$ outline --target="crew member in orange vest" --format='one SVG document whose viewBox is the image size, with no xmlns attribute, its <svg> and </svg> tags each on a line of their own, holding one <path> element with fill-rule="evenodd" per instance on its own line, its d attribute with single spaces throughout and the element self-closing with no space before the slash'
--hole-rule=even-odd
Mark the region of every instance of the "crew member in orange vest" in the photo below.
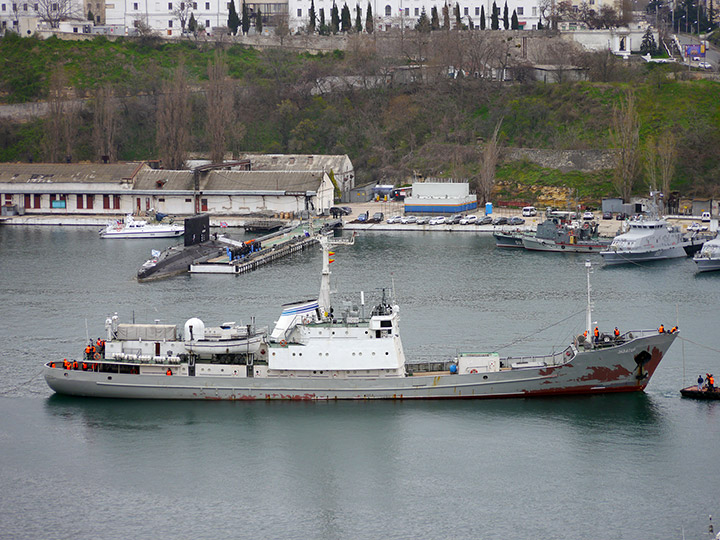
<svg viewBox="0 0 720 540">
<path fill-rule="evenodd" d="M 678 329 L 678 327 L 677 326 L 673 326 L 670 331 L 670 333 L 675 333 Z"/>
<path fill-rule="evenodd" d="M 711 373 L 708 378 L 708 389 L 709 391 L 713 391 L 715 390 L 714 385 L 714 377 Z"/>
<path fill-rule="evenodd" d="M 172 375 L 172 371 L 171 368 L 168 368 L 166 374 L 167 376 L 171 376 Z"/>
<path fill-rule="evenodd" d="M 596 344 L 599 340 L 599 330 L 597 326 L 596 326 L 594 330 L 594 340 Z"/>
<path fill-rule="evenodd" d="M 620 333 L 618 328 L 616 326 L 614 330 L 614 335 L 616 339 L 620 336 Z"/>
<path fill-rule="evenodd" d="M 85 349 L 85 354 L 86 358 L 91 358 L 92 354 L 92 349 L 91 344 L 88 344 Z"/>
<path fill-rule="evenodd" d="M 658 330 L 659 333 L 664 333 L 665 331 L 664 326 L 665 325 L 661 324 Z"/>
<path fill-rule="evenodd" d="M 77 360 L 75 360 L 72 365 L 72 369 L 77 370 L 79 366 Z"/>
</svg>

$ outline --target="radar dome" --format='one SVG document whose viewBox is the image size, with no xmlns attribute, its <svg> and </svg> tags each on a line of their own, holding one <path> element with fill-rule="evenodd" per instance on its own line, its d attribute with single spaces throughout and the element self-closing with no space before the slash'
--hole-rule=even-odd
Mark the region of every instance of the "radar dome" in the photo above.
<svg viewBox="0 0 720 540">
<path fill-rule="evenodd" d="M 202 320 L 198 318 L 192 318 L 187 320 L 184 326 L 184 337 L 186 341 L 195 341 L 204 339 L 205 335 L 205 326 Z"/>
</svg>

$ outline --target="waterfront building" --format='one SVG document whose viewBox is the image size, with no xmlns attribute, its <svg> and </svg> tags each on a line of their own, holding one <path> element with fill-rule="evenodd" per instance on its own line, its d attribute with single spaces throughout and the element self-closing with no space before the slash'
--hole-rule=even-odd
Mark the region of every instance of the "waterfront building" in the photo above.
<svg viewBox="0 0 720 540">
<path fill-rule="evenodd" d="M 244 215 L 258 213 L 295 213 L 307 212 L 311 215 L 323 213 L 333 205 L 334 189 L 328 173 L 299 171 L 255 171 L 217 170 L 201 171 L 153 169 L 146 162 L 114 164 L 0 164 L 0 197 L 5 213 L 73 215 L 114 215 L 155 211 L 168 214 L 183 215 L 205 212 L 215 215 Z"/>
<path fill-rule="evenodd" d="M 468 212 L 477 209 L 477 195 L 470 194 L 468 182 L 441 181 L 433 180 L 434 181 L 412 182 L 412 195 L 404 199 L 404 211 L 407 215 L 411 213 L 422 214 L 451 214 Z"/>
</svg>

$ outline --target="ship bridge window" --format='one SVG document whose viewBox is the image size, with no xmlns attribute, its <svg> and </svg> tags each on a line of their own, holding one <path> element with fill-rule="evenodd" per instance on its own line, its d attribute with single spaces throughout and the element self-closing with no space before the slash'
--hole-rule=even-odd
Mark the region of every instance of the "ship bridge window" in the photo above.
<svg viewBox="0 0 720 540">
<path fill-rule="evenodd" d="M 392 327 L 392 322 L 389 320 L 381 320 L 380 322 L 380 326 L 386 328 Z"/>
</svg>

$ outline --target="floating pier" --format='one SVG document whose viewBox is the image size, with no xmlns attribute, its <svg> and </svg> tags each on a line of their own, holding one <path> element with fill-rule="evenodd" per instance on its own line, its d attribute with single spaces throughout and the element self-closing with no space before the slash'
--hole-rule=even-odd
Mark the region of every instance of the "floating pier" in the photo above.
<svg viewBox="0 0 720 540">
<path fill-rule="evenodd" d="M 294 228 L 254 240 L 243 242 L 232 242 L 232 247 L 227 247 L 224 254 L 202 261 L 191 264 L 189 269 L 190 273 L 218 274 L 242 274 L 256 269 L 279 259 L 304 250 L 318 243 L 319 235 L 329 233 L 335 228 L 343 224 L 340 220 L 323 221 L 318 231 L 312 232 L 314 228 L 304 222 Z M 237 257 L 238 248 L 245 253 Z M 248 245 L 251 250 L 248 254 Z M 227 238 L 223 241 L 228 243 Z"/>
</svg>

